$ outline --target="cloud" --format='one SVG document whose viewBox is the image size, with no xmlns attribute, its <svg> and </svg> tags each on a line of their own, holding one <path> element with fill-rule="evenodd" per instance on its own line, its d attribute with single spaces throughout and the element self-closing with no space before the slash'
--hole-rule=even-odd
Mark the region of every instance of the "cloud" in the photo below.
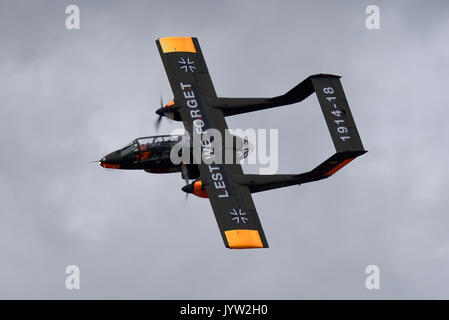
<svg viewBox="0 0 449 320">
<path fill-rule="evenodd" d="M 80 1 L 81 30 L 65 31 L 65 4 L 48 1 L 1 3 L 0 104 L 2 108 L 0 143 L 3 151 L 0 163 L 0 256 L 0 298 L 208 298 L 215 299 L 340 298 L 447 298 L 449 238 L 446 231 L 447 150 L 445 142 L 449 138 L 445 92 L 449 46 L 445 40 L 449 24 L 445 2 L 436 2 L 431 7 L 418 2 L 380 2 L 381 30 L 369 32 L 364 26 L 364 4 L 357 2 L 338 4 L 325 0 L 318 6 L 296 1 L 277 3 L 269 1 L 187 2 L 176 1 L 164 4 Z M 90 162 L 138 137 L 155 134 L 153 124 L 160 93 L 169 102 L 172 96 L 154 41 L 158 36 L 197 35 L 219 96 L 273 96 L 287 91 L 312 73 L 339 73 L 366 149 L 370 151 L 326 181 L 253 195 L 270 246 L 267 250 L 231 251 L 224 248 L 208 200 L 192 197 L 185 204 L 180 175 L 153 175 L 142 172 L 107 171 Z M 281 172 L 294 173 L 309 170 L 334 152 L 315 97 L 298 105 L 228 118 L 230 128 L 279 128 L 280 145 L 279 163 Z M 366 265 L 377 264 L 381 271 L 381 291 L 373 292 L 364 289 Z M 81 267 L 81 291 L 65 290 L 65 267 L 71 263 Z M 165 121 L 160 132 L 169 132 L 182 124 Z"/>
</svg>

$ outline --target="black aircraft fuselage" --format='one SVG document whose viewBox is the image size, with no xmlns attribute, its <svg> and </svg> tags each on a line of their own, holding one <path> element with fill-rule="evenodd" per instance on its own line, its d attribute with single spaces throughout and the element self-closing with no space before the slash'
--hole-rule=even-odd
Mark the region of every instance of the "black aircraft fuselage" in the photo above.
<svg viewBox="0 0 449 320">
<path fill-rule="evenodd" d="M 160 135 L 158 136 L 144 137 L 136 139 L 121 149 L 115 151 L 107 155 L 100 160 L 100 165 L 105 168 L 114 169 L 143 170 L 152 173 L 162 173 L 181 172 L 182 164 L 174 165 L 170 158 L 171 148 L 182 140 L 182 136 L 178 135 Z"/>
<path fill-rule="evenodd" d="M 143 170 L 150 173 L 168 173 L 181 172 L 184 179 L 195 179 L 199 177 L 199 173 L 198 166 L 193 161 L 193 155 L 192 144 L 190 138 L 180 135 L 160 135 L 156 136 L 142 137 L 134 140 L 122 148 L 106 155 L 99 161 L 101 166 L 108 169 Z M 252 149 L 252 145 L 246 140 L 234 135 L 233 138 L 232 154 L 239 159 L 243 159 L 248 156 L 248 152 Z M 173 147 L 178 144 L 182 144 L 177 156 L 181 157 L 183 150 L 190 149 L 189 164 L 180 163 L 178 164 L 173 163 L 170 156 Z"/>
</svg>

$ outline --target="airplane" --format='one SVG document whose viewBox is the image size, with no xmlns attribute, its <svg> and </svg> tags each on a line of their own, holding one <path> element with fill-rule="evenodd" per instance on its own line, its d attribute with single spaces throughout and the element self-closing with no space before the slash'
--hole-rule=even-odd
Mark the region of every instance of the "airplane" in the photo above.
<svg viewBox="0 0 449 320">
<path fill-rule="evenodd" d="M 326 160 L 310 171 L 298 174 L 280 174 L 266 175 L 244 174 L 240 163 L 226 163 L 221 156 L 217 156 L 216 161 L 208 164 L 203 159 L 203 153 L 192 153 L 189 158 L 197 161 L 174 164 L 169 155 L 173 147 L 183 141 L 183 136 L 168 135 L 137 138 L 123 148 L 108 154 L 99 161 L 102 167 L 112 169 L 125 169 L 144 170 L 151 173 L 160 173 L 181 172 L 186 184 L 182 189 L 185 193 L 209 199 L 225 246 L 232 249 L 268 248 L 268 244 L 251 195 L 253 193 L 307 183 L 328 178 L 357 157 L 367 152 L 363 146 L 346 98 L 339 76 L 331 74 L 319 74 L 311 75 L 285 94 L 268 98 L 234 98 L 218 97 L 210 76 L 197 37 L 166 37 L 157 39 L 156 42 L 174 97 L 172 101 L 156 110 L 158 124 L 163 117 L 182 122 L 189 137 L 198 137 L 210 145 L 213 141 L 208 132 L 213 129 L 224 136 L 229 135 L 225 117 L 298 103 L 315 93 L 327 124 L 336 152 Z M 239 139 L 243 149 L 233 148 L 234 154 L 248 149 L 245 139 Z M 226 149 L 224 139 L 213 147 Z M 188 141 L 185 147 L 193 149 L 192 143 Z"/>
</svg>

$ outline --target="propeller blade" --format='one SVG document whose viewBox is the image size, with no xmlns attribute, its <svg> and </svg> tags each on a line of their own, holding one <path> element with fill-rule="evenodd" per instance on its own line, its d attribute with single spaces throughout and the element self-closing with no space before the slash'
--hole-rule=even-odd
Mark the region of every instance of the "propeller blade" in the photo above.
<svg viewBox="0 0 449 320">
<path fill-rule="evenodd" d="M 182 173 L 183 178 L 184 176 L 185 185 L 186 187 L 189 183 L 188 173 L 187 166 L 184 164 L 183 163 L 181 167 Z M 186 192 L 185 195 L 185 202 L 187 202 L 189 193 Z"/>
<path fill-rule="evenodd" d="M 163 117 L 161 114 L 156 120 L 154 126 L 155 124 L 155 128 L 158 133 L 159 130 L 159 126 L 160 128 L 161 121 Z"/>
<path fill-rule="evenodd" d="M 182 175 L 186 183 L 186 185 L 189 184 L 188 171 L 187 166 L 183 163 L 181 167 L 182 173 Z"/>
<path fill-rule="evenodd" d="M 155 128 L 158 133 L 159 129 L 163 116 L 163 110 L 162 112 L 164 106 L 163 103 L 163 96 L 161 92 L 160 95 L 160 107 L 156 112 L 159 116 L 156 121 L 155 124 Z"/>
</svg>

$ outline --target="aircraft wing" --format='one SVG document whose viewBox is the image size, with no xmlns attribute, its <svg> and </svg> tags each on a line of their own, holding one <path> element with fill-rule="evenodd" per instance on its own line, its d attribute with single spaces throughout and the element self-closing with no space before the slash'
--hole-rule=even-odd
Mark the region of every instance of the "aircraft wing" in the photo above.
<svg viewBox="0 0 449 320">
<path fill-rule="evenodd" d="M 208 105 L 209 98 L 216 98 L 216 94 L 203 56 L 197 39 L 189 37 L 181 37 L 177 38 L 161 38 L 156 41 L 174 96 L 174 105 L 182 120 L 186 130 L 192 136 L 205 134 L 208 129 L 217 129 L 223 137 L 222 145 L 224 150 L 225 131 L 227 126 L 222 109 L 213 108 Z M 237 176 L 243 174 L 240 164 L 207 164 L 196 157 L 194 152 L 194 157 L 197 161 L 200 174 L 199 178 L 207 193 L 226 247 L 238 249 L 251 248 L 267 248 L 268 244 L 266 239 L 248 186 L 236 183 Z"/>
<path fill-rule="evenodd" d="M 183 91 L 180 84 L 181 81 L 193 83 L 197 84 L 200 90 L 202 95 L 210 97 L 216 97 L 216 93 L 207 68 L 198 40 L 192 37 L 168 37 L 166 38 L 161 38 L 156 41 L 169 82 L 174 95 L 175 104 L 177 99 L 183 99 Z"/>
</svg>

